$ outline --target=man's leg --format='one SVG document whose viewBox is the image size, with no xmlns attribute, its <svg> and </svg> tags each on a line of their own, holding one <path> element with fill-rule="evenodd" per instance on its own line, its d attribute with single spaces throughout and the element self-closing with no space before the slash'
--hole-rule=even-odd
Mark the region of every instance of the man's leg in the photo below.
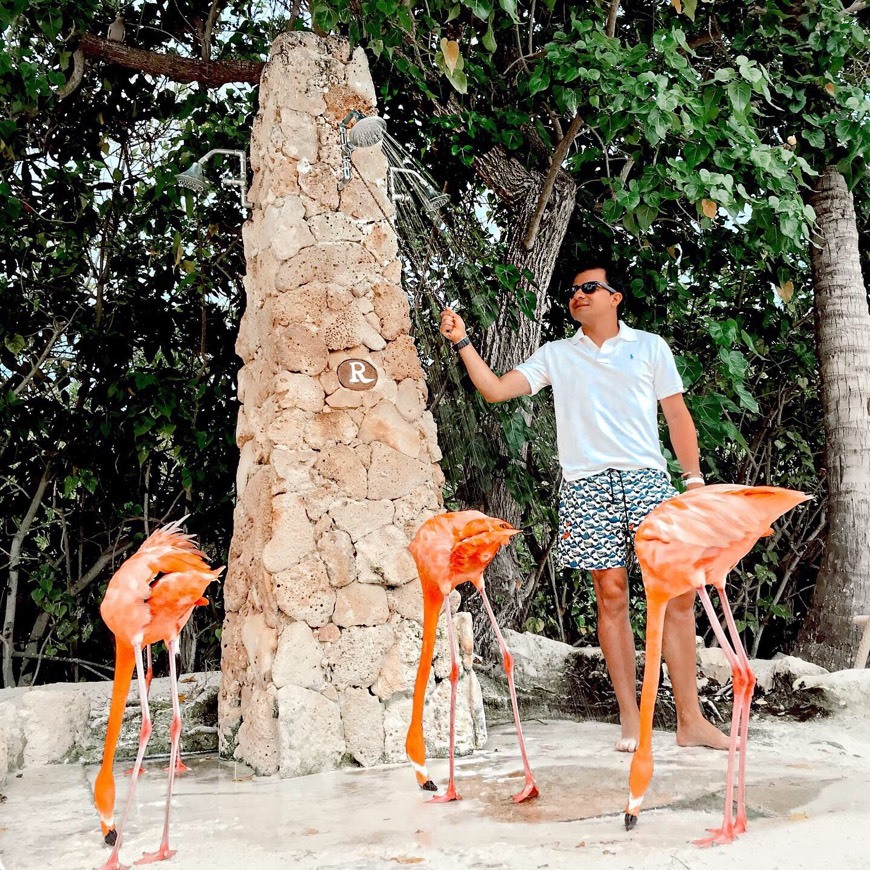
<svg viewBox="0 0 870 870">
<path fill-rule="evenodd" d="M 670 601 L 666 613 L 663 637 L 663 652 L 674 693 L 677 715 L 677 743 L 681 746 L 705 746 L 717 749 L 728 749 L 729 737 L 704 718 L 701 711 L 697 692 L 694 601 L 696 593 L 692 591 Z"/>
<path fill-rule="evenodd" d="M 639 736 L 639 715 L 636 686 L 636 665 L 634 639 L 629 619 L 629 601 L 626 568 L 619 567 L 591 571 L 596 597 L 598 612 L 598 636 L 618 703 L 623 742 L 619 747 L 626 751 L 633 751 Z"/>
</svg>

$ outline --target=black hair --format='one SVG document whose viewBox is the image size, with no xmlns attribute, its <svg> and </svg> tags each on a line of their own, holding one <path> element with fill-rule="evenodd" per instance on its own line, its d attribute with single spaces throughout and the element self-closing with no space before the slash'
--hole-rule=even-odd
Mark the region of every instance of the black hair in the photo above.
<svg viewBox="0 0 870 870">
<path fill-rule="evenodd" d="M 622 293 L 623 297 L 625 296 L 624 284 L 621 273 L 618 267 L 614 264 L 612 260 L 605 256 L 589 256 L 577 261 L 568 282 L 568 285 L 578 273 L 589 270 L 600 269 L 605 272 L 606 282 L 612 287 Z"/>
</svg>

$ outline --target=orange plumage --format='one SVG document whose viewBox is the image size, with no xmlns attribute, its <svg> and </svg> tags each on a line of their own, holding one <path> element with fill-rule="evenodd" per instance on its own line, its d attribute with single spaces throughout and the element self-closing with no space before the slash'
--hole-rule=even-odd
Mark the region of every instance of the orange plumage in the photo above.
<svg viewBox="0 0 870 870">
<path fill-rule="evenodd" d="M 223 569 L 212 570 L 189 536 L 179 531 L 181 520 L 151 533 L 135 554 L 123 563 L 110 580 L 99 612 L 116 638 L 115 675 L 102 764 L 95 783 L 94 802 L 99 814 L 104 839 L 115 848 L 102 870 L 116 870 L 124 822 L 130 806 L 151 726 L 147 698 L 146 678 L 142 671 L 142 647 L 163 640 L 169 652 L 173 715 L 169 784 L 163 839 L 160 851 L 144 858 L 158 861 L 173 854 L 168 848 L 169 803 L 178 757 L 178 745 L 181 727 L 175 668 L 178 635 L 190 617 L 195 606 L 206 603 L 203 594 L 208 585 L 219 576 Z M 114 822 L 115 787 L 113 769 L 114 756 L 134 667 L 137 671 L 143 718 L 139 750 L 121 823 L 116 830 Z"/>
<path fill-rule="evenodd" d="M 755 487 L 721 484 L 695 489 L 661 503 L 640 525 L 634 540 L 647 598 L 646 658 L 640 711 L 641 723 L 640 741 L 631 763 L 629 800 L 624 818 L 627 830 L 636 824 L 640 806 L 653 775 L 652 726 L 661 662 L 662 634 L 668 601 L 691 590 L 697 590 L 718 640 L 731 665 L 734 700 L 726 786 L 725 811 L 722 828 L 710 831 L 714 836 L 697 841 L 699 845 L 728 842 L 745 830 L 745 762 L 749 707 L 755 683 L 725 592 L 726 576 L 761 537 L 771 534 L 771 522 L 810 497 L 798 491 L 766 486 Z M 716 615 L 705 586 L 717 587 L 731 641 Z M 738 750 L 737 815 L 733 816 L 733 769 Z"/>
<path fill-rule="evenodd" d="M 438 617 L 441 607 L 445 609 L 451 654 L 450 765 L 449 785 L 446 794 L 432 800 L 447 801 L 460 799 L 455 789 L 454 765 L 455 709 L 459 667 L 456 655 L 453 621 L 449 601 L 449 594 L 462 582 L 472 582 L 479 592 L 500 644 L 512 699 L 515 720 L 526 777 L 526 787 L 514 799 L 519 802 L 536 796 L 538 792 L 527 761 L 518 713 L 513 678 L 513 659 L 504 642 L 485 592 L 483 573 L 503 545 L 520 532 L 501 520 L 474 510 L 441 514 L 426 521 L 408 547 L 416 563 L 422 587 L 424 605 L 422 650 L 415 683 L 412 716 L 406 742 L 406 750 L 421 789 L 437 791 L 425 768 L 425 743 L 423 733 L 423 713 L 426 687 L 433 657 Z"/>
</svg>

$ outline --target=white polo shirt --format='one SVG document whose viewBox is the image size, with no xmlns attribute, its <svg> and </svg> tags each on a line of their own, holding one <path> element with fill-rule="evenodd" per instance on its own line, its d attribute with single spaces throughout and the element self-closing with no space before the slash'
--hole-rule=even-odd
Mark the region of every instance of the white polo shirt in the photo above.
<svg viewBox="0 0 870 870">
<path fill-rule="evenodd" d="M 580 328 L 573 337 L 544 344 L 527 360 L 515 368 L 527 378 L 533 395 L 547 385 L 552 385 L 556 417 L 558 452 L 564 479 L 570 481 L 590 476 L 610 468 L 625 470 L 648 468 L 667 470 L 658 433 L 658 400 L 685 391 L 671 351 L 660 335 L 630 328 L 619 320 L 619 333 L 599 347 Z"/>
</svg>

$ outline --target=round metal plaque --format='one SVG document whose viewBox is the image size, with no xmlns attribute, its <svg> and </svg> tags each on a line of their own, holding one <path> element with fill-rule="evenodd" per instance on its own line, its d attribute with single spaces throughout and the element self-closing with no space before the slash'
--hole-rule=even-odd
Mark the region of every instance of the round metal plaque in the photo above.
<svg viewBox="0 0 870 870">
<path fill-rule="evenodd" d="M 357 359 L 346 359 L 338 366 L 337 373 L 340 384 L 347 389 L 359 391 L 372 389 L 376 385 L 378 378 L 377 370 L 371 363 L 365 360 Z"/>
</svg>

